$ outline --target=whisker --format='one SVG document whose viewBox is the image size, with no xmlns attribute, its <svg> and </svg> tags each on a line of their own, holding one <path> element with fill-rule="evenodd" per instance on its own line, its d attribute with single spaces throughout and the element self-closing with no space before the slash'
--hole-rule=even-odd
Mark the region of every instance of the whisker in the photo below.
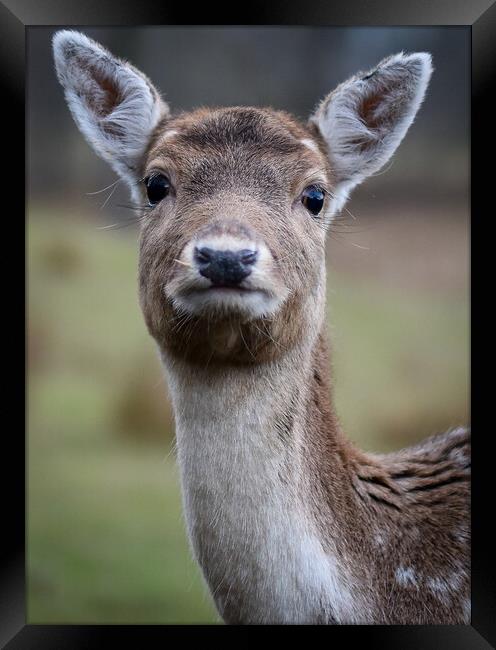
<svg viewBox="0 0 496 650">
<path fill-rule="evenodd" d="M 125 221 L 112 224 L 104 226 L 96 227 L 97 230 L 114 230 L 124 228 L 133 225 L 135 225 L 142 221 L 142 218 L 138 218 L 136 219 L 130 219 Z"/>
<path fill-rule="evenodd" d="M 99 194 L 115 186 L 121 182 L 122 182 L 122 179 L 117 179 L 115 182 L 104 188 L 100 190 L 93 192 L 88 192 L 84 193 L 88 196 L 91 196 Z"/>
<path fill-rule="evenodd" d="M 121 224 L 116 223 L 108 225 L 96 227 L 97 230 L 106 230 L 113 229 L 120 226 Z"/>
<path fill-rule="evenodd" d="M 192 338 L 194 332 L 197 326 L 198 322 L 192 319 L 191 320 L 191 326 L 186 340 L 184 344 L 184 348 L 187 348 Z"/>
<path fill-rule="evenodd" d="M 113 195 L 117 187 L 117 184 L 114 184 L 113 188 L 107 197 L 102 205 L 101 204 L 100 210 L 102 210 L 106 205 Z"/>
<path fill-rule="evenodd" d="M 379 176 L 389 171 L 393 165 L 395 161 L 395 159 L 393 158 L 388 166 L 383 169 L 380 171 L 370 176 L 371 178 L 374 177 Z"/>
<path fill-rule="evenodd" d="M 275 346 L 280 349 L 286 349 L 286 348 L 277 342 L 275 340 L 264 327 L 263 330 L 259 328 L 258 327 L 254 322 L 253 325 L 257 331 L 258 331 L 269 340 L 274 343 Z"/>
<path fill-rule="evenodd" d="M 171 446 L 170 445 L 170 449 L 166 455 L 164 459 L 164 461 L 167 461 L 172 455 L 176 455 L 177 451 L 177 440 L 174 440 Z"/>
<path fill-rule="evenodd" d="M 152 207 L 148 205 L 144 204 L 145 205 L 137 205 L 119 204 L 115 204 L 116 206 L 117 207 L 129 209 L 134 210 L 140 210 L 151 211 Z"/>
<path fill-rule="evenodd" d="M 193 266 L 192 265 L 181 260 L 177 259 L 174 258 L 173 261 L 177 263 L 187 267 L 189 268 L 193 268 Z"/>
<path fill-rule="evenodd" d="M 255 357 L 245 340 L 242 331 L 242 327 L 240 324 L 239 329 L 239 331 L 240 335 L 245 347 L 253 359 L 255 359 Z"/>
<path fill-rule="evenodd" d="M 177 334 L 192 320 L 191 316 L 188 313 L 184 313 L 180 315 L 175 319 L 177 321 L 175 325 L 173 326 L 171 331 Z"/>
</svg>

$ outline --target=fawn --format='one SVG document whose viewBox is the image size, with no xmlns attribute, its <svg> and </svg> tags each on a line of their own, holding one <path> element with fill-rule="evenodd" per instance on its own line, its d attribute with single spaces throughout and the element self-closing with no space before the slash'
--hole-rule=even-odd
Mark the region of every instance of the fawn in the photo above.
<svg viewBox="0 0 496 650">
<path fill-rule="evenodd" d="M 148 330 L 157 343 L 168 380 L 174 410 L 185 519 L 191 545 L 222 619 L 228 623 L 458 624 L 470 621 L 469 566 L 470 434 L 464 427 L 431 437 L 422 443 L 391 454 L 362 453 L 344 436 L 333 408 L 325 327 L 325 240 L 327 227 L 356 185 L 385 165 L 405 135 L 422 102 L 433 69 L 429 53 L 397 54 L 342 83 L 322 101 L 306 125 L 278 110 L 247 107 L 201 109 L 174 115 L 145 75 L 81 33 L 64 30 L 56 33 L 53 42 L 56 70 L 75 122 L 94 148 L 129 185 L 134 200 L 141 205 L 139 275 L 140 302 Z"/>
</svg>

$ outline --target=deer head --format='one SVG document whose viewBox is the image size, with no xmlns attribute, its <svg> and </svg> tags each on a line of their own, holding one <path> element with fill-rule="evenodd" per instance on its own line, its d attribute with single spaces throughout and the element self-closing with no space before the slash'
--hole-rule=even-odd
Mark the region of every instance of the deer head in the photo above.
<svg viewBox="0 0 496 650">
<path fill-rule="evenodd" d="M 323 325 L 325 297 L 325 236 L 330 221 L 343 206 L 351 190 L 387 162 L 407 132 L 422 101 L 432 71 L 429 53 L 398 54 L 383 60 L 372 71 L 355 75 L 328 94 L 305 125 L 284 112 L 266 108 L 241 107 L 197 110 L 174 116 L 146 76 L 79 32 L 63 31 L 56 33 L 53 43 L 57 73 L 75 121 L 93 148 L 129 184 L 134 200 L 142 205 L 139 272 L 141 305 L 149 331 L 166 353 L 196 362 L 248 364 L 274 359 L 303 341 L 313 342 Z"/>
</svg>

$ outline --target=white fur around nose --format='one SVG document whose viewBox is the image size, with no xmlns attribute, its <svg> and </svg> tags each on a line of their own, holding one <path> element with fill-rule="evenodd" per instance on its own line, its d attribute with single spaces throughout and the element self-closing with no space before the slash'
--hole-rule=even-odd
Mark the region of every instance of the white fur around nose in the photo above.
<svg viewBox="0 0 496 650">
<path fill-rule="evenodd" d="M 165 288 L 165 293 L 179 311 L 186 313 L 194 313 L 221 312 L 241 315 L 244 320 L 250 320 L 262 317 L 269 317 L 274 314 L 287 297 L 289 292 L 287 288 L 274 274 L 274 262 L 271 252 L 262 241 L 257 242 L 226 233 L 192 240 L 186 245 L 181 254 L 179 262 L 180 266 L 173 280 Z M 219 251 L 232 251 L 249 250 L 258 252 L 256 261 L 251 266 L 251 273 L 239 284 L 242 289 L 238 291 L 234 288 L 228 292 L 204 291 L 212 285 L 211 281 L 201 275 L 195 256 L 195 249 L 204 247 Z"/>
<path fill-rule="evenodd" d="M 259 256 L 265 257 L 270 254 L 266 246 L 262 243 L 258 244 L 247 238 L 241 238 L 237 236 L 226 234 L 205 237 L 192 242 L 191 247 L 192 254 L 194 251 L 194 247 L 200 249 L 205 247 L 224 252 L 229 251 L 236 252 L 244 249 L 259 252 Z"/>
</svg>

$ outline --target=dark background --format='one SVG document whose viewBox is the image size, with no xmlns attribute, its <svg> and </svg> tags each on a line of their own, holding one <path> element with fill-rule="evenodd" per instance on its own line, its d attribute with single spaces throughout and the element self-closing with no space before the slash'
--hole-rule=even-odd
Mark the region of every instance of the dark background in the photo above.
<svg viewBox="0 0 496 650">
<path fill-rule="evenodd" d="M 186 110 L 199 106 L 242 105 L 270 106 L 289 111 L 305 121 L 320 99 L 339 83 L 358 71 L 370 69 L 382 58 L 396 52 L 427 51 L 432 54 L 435 69 L 430 88 L 420 114 L 387 174 L 379 176 L 356 193 L 355 199 L 369 200 L 377 192 L 380 199 L 393 196 L 410 201 L 468 201 L 469 80 L 470 70 L 470 30 L 464 27 L 368 28 L 242 27 L 238 28 L 170 27 L 83 29 L 87 35 L 102 43 L 118 56 L 129 60 L 146 73 L 168 101 L 173 111 Z M 74 126 L 53 70 L 50 42 L 53 30 L 45 28 L 30 28 L 28 43 L 28 96 L 31 109 L 28 118 L 30 158 L 29 186 L 31 199 L 48 201 L 69 200 L 71 205 L 84 199 L 84 193 L 99 189 L 115 179 L 112 170 L 95 156 Z"/>
</svg>

